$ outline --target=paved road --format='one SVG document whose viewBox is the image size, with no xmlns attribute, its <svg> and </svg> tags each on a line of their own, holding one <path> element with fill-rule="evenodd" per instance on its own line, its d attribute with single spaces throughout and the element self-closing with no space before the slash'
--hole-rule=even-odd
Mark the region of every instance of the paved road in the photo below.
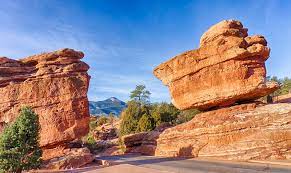
<svg viewBox="0 0 291 173">
<path fill-rule="evenodd" d="M 110 161 L 119 165 L 123 164 L 127 164 L 161 171 L 165 171 L 175 173 L 264 173 L 291 173 L 291 166 L 282 166 L 267 164 L 251 163 L 241 162 L 219 161 L 213 161 L 197 159 L 173 158 L 167 158 L 147 156 L 133 155 L 125 155 L 121 156 L 100 157 L 97 159 L 102 159 Z"/>
</svg>

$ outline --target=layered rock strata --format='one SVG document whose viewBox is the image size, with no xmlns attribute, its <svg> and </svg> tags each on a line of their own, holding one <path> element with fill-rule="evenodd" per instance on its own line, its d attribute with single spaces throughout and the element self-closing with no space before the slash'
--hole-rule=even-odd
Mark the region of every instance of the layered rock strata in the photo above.
<svg viewBox="0 0 291 173">
<path fill-rule="evenodd" d="M 267 46 L 267 42 L 263 36 L 258 35 L 252 36 L 248 36 L 247 30 L 239 21 L 231 20 L 225 20 L 213 26 L 201 36 L 200 45 L 198 49 L 185 52 L 163 63 L 154 69 L 154 75 L 161 80 L 169 88 L 171 95 L 173 104 L 178 108 L 184 110 L 184 109 L 197 108 L 203 110 L 207 110 L 213 107 L 220 107 L 229 106 L 237 102 L 242 102 L 254 100 L 273 92 L 279 87 L 277 83 L 273 82 L 266 82 L 266 73 L 265 62 L 268 58 L 271 50 Z"/>
<path fill-rule="evenodd" d="M 234 160 L 267 159 L 291 159 L 291 104 L 287 103 L 270 104 L 266 105 L 254 101 L 273 92 L 279 87 L 277 83 L 273 82 L 266 82 L 266 73 L 265 62 L 269 56 L 270 50 L 267 46 L 267 42 L 263 36 L 248 36 L 247 31 L 239 21 L 231 20 L 225 20 L 213 26 L 201 37 L 199 49 L 188 51 L 171 59 L 160 65 L 154 70 L 154 74 L 166 85 L 168 86 L 172 97 L 173 104 L 178 108 L 183 110 L 186 109 L 197 108 L 208 112 L 201 113 L 197 115 L 190 121 L 168 129 L 159 134 L 156 139 L 156 145 L 154 149 L 154 155 L 172 157 L 210 157 L 220 159 Z M 148 145 L 143 143 L 137 148 L 144 148 L 148 150 Z M 146 141 L 146 136 L 141 140 Z"/>
<path fill-rule="evenodd" d="M 220 159 L 235 160 L 244 160 L 257 159 L 261 160 L 268 159 L 291 159 L 291 104 L 285 103 L 274 104 L 258 106 L 254 103 L 252 104 L 245 104 L 207 112 L 199 114 L 190 121 L 166 130 L 160 134 L 157 140 L 157 146 L 154 154 L 158 156 L 177 157 L 211 157 Z"/>
<path fill-rule="evenodd" d="M 133 153 L 141 153 L 147 155 L 152 155 L 166 157 L 191 157 L 208 158 L 226 160 L 238 160 L 242 161 L 253 160 L 270 160 L 283 159 L 291 160 L 291 104 L 284 103 L 265 105 L 259 105 L 253 103 L 251 104 L 244 104 L 198 114 L 190 121 L 174 127 L 169 128 L 162 132 L 154 131 L 130 135 L 124 137 L 124 141 L 126 148 L 126 152 Z"/>
<path fill-rule="evenodd" d="M 54 52 L 41 54 L 18 60 L 9 59 L 4 57 L 0 58 L 0 127 L 2 130 L 5 125 L 14 121 L 18 114 L 19 109 L 23 106 L 30 106 L 39 116 L 39 120 L 41 125 L 40 138 L 40 144 L 43 149 L 52 151 L 52 149 L 60 147 L 66 143 L 81 137 L 87 134 L 89 129 L 88 125 L 89 119 L 89 114 L 87 94 L 90 76 L 86 73 L 90 66 L 80 60 L 85 56 L 82 52 L 75 51 L 71 49 L 64 49 Z M 50 153 L 49 158 L 53 156 L 53 152 L 44 152 L 44 158 L 49 155 L 45 153 Z"/>
</svg>

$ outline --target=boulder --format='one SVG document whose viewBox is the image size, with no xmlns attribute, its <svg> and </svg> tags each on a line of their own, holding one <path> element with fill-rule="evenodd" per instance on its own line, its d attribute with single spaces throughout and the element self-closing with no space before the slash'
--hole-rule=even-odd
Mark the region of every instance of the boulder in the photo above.
<svg viewBox="0 0 291 173">
<path fill-rule="evenodd" d="M 148 132 L 140 132 L 142 133 L 138 133 L 126 135 L 122 137 L 122 140 L 126 148 L 126 152 L 131 152 L 131 148 L 133 148 L 141 145 L 146 135 L 147 137 Z"/>
<path fill-rule="evenodd" d="M 144 132 L 128 135 L 123 137 L 124 144 L 125 148 L 125 153 L 138 153 L 148 155 L 154 155 L 157 144 L 156 145 L 156 140 L 160 134 L 162 132 L 156 131 L 152 131 L 148 132 Z"/>
<path fill-rule="evenodd" d="M 93 154 L 91 154 L 88 148 L 75 148 L 73 149 L 69 149 L 65 151 L 65 155 L 60 157 L 49 160 L 44 163 L 43 168 L 43 169 L 47 169 L 60 170 L 77 168 L 81 167 L 94 161 L 94 159 L 95 159 Z"/>
<path fill-rule="evenodd" d="M 29 106 L 38 114 L 41 127 L 40 136 L 40 144 L 43 150 L 47 150 L 51 151 L 55 148 L 63 148 L 63 144 L 79 138 L 88 133 L 89 114 L 87 94 L 90 76 L 87 73 L 89 66 L 81 60 L 85 54 L 71 49 L 65 49 L 54 52 L 41 54 L 18 60 L 14 60 L 4 57 L 0 58 L 0 94 L 1 98 L 0 103 L 0 129 L 2 130 L 5 125 L 14 121 L 18 114 L 19 110 L 22 106 Z M 55 156 L 63 152 L 55 150 L 55 153 L 44 152 L 43 159 L 49 158 L 54 155 Z"/>
<path fill-rule="evenodd" d="M 266 82 L 266 73 L 265 62 L 268 58 L 271 50 L 267 46 L 267 42 L 263 36 L 258 35 L 252 36 L 248 36 L 247 30 L 239 21 L 231 20 L 225 20 L 211 27 L 201 36 L 200 45 L 198 49 L 185 52 L 163 63 L 154 69 L 154 75 L 162 81 L 169 88 L 171 95 L 173 104 L 178 108 L 184 110 L 184 109 L 197 108 L 201 110 L 208 110 L 215 107 L 223 107 L 232 105 L 237 102 L 245 102 L 254 100 L 273 92 L 280 86 L 275 82 Z"/>
<path fill-rule="evenodd" d="M 198 114 L 189 122 L 167 129 L 159 135 L 155 152 L 155 156 L 178 157 L 208 157 L 217 159 L 236 160 L 241 160 L 243 161 L 253 159 L 265 160 L 266 159 L 291 159 L 291 104 L 287 103 L 283 103 L 264 105 L 257 105 L 255 102 L 250 104 L 244 104 Z"/>
<path fill-rule="evenodd" d="M 168 128 L 172 127 L 171 124 L 167 123 L 163 123 L 158 126 L 152 131 L 147 132 L 143 132 L 134 134 L 127 135 L 122 138 L 123 141 L 125 146 L 125 153 L 138 153 L 146 155 L 154 155 L 155 153 L 156 148 L 157 144 L 157 140 L 162 132 Z"/>
</svg>

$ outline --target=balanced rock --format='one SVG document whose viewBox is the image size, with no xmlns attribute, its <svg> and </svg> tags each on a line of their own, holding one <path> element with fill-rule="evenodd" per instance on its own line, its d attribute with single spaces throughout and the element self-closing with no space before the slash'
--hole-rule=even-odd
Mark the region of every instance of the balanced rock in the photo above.
<svg viewBox="0 0 291 173">
<path fill-rule="evenodd" d="M 174 157 L 211 157 L 216 159 L 239 160 L 244 160 L 257 159 L 261 160 L 270 159 L 291 159 L 291 104 L 287 103 L 282 103 L 266 105 L 257 105 L 253 103 L 251 104 L 244 104 L 198 114 L 189 122 L 167 129 L 158 136 L 157 141 L 157 145 L 155 151 L 155 155 L 159 156 Z"/>
<path fill-rule="evenodd" d="M 248 36 L 247 30 L 239 21 L 231 20 L 225 20 L 213 26 L 206 32 L 201 37 L 199 49 L 187 51 L 163 63 L 154 69 L 154 75 L 161 80 L 164 84 L 168 86 L 171 94 L 173 104 L 178 108 L 183 110 L 185 109 L 196 108 L 205 110 L 214 107 L 219 107 L 228 106 L 238 102 L 254 100 L 271 93 L 280 87 L 274 82 L 266 82 L 266 73 L 265 62 L 269 56 L 270 50 L 264 37 L 258 35 L 252 36 Z"/>
<path fill-rule="evenodd" d="M 86 73 L 90 66 L 80 60 L 85 55 L 81 52 L 75 51 L 71 49 L 64 49 L 54 52 L 41 54 L 18 60 L 14 60 L 4 57 L 0 58 L 0 127 L 2 131 L 5 125 L 14 121 L 18 114 L 19 110 L 22 106 L 30 106 L 39 116 L 39 120 L 41 125 L 40 140 L 40 144 L 43 149 L 52 151 L 53 148 L 57 148 L 66 143 L 81 137 L 87 134 L 89 129 L 88 125 L 89 119 L 89 114 L 87 94 L 90 76 Z M 43 157 L 46 158 L 46 152 L 44 152 Z M 53 153 L 49 152 L 52 158 Z"/>
</svg>

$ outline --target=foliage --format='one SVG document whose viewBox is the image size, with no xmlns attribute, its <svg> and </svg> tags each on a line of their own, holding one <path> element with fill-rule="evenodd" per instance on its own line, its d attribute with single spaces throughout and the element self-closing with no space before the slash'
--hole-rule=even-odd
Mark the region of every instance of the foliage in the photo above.
<svg viewBox="0 0 291 173">
<path fill-rule="evenodd" d="M 97 143 L 95 139 L 94 140 L 93 131 L 90 131 L 83 139 L 82 137 L 83 145 L 86 147 L 91 151 L 89 152 L 96 154 L 104 150 L 105 148 L 104 144 L 103 146 L 102 143 Z"/>
<path fill-rule="evenodd" d="M 291 78 L 285 77 L 285 78 L 281 80 L 281 87 L 279 91 L 280 96 L 281 95 L 291 93 Z"/>
<path fill-rule="evenodd" d="M 200 113 L 200 111 L 196 109 L 191 109 L 183 111 L 178 115 L 178 116 L 176 120 L 176 124 L 179 124 L 187 122 L 193 119 L 195 116 L 196 115 L 199 113 Z"/>
<path fill-rule="evenodd" d="M 94 137 L 94 132 L 95 134 L 98 130 L 98 126 L 99 127 L 107 123 L 109 123 L 113 124 L 115 116 L 112 114 L 108 116 L 110 117 L 106 117 L 105 115 L 102 115 L 98 117 L 91 117 L 89 124 L 90 128 L 89 132 L 86 136 L 82 138 L 82 141 L 85 147 L 86 146 L 91 152 L 92 153 L 96 154 L 99 152 L 103 151 L 107 146 L 103 143 L 97 142 L 95 138 Z"/>
<path fill-rule="evenodd" d="M 93 117 L 91 118 L 90 119 L 89 126 L 90 130 L 92 130 L 96 129 L 97 125 L 98 127 L 97 122 L 97 118 Z"/>
<path fill-rule="evenodd" d="M 138 123 L 137 127 L 136 132 L 143 132 L 150 131 L 154 129 L 155 125 L 154 123 L 155 123 L 153 118 L 148 114 L 143 114 L 139 120 Z"/>
<path fill-rule="evenodd" d="M 155 121 L 156 125 L 157 126 L 164 122 L 174 123 L 175 121 L 175 120 L 180 112 L 177 108 L 175 108 L 173 104 L 169 104 L 164 102 L 162 103 L 157 103 L 152 105 L 152 109 L 151 114 Z"/>
<path fill-rule="evenodd" d="M 130 95 L 130 99 L 140 103 L 145 104 L 149 103 L 149 99 L 151 94 L 147 89 L 146 91 L 146 86 L 144 85 L 137 85 L 135 89 L 136 90 L 131 91 Z"/>
<path fill-rule="evenodd" d="M 290 93 L 291 93 L 291 78 L 286 77 L 283 79 L 279 79 L 278 77 L 274 76 L 270 77 L 269 75 L 267 78 L 268 81 L 274 81 L 280 84 L 280 88 L 273 93 L 263 98 L 263 100 L 267 100 L 268 103 L 271 103 L 273 101 L 273 97 L 274 97 L 287 94 Z"/>
<path fill-rule="evenodd" d="M 189 121 L 196 115 L 199 111 L 195 109 L 191 110 L 184 111 L 180 111 L 171 104 L 165 103 L 158 103 L 146 105 L 142 105 L 135 101 L 130 101 L 127 108 L 122 112 L 120 130 L 120 135 L 122 136 L 138 132 L 150 131 L 161 124 L 167 122 L 174 125 Z"/>
<path fill-rule="evenodd" d="M 121 119 L 122 119 L 120 127 L 120 135 L 123 136 L 132 133 L 136 131 L 137 126 L 140 116 L 141 108 L 139 103 L 135 101 L 129 101 L 128 104 L 127 108 L 121 113 Z"/>
<path fill-rule="evenodd" d="M 0 170 L 3 172 L 20 172 L 23 170 L 27 170 L 34 169 L 39 167 L 41 163 L 41 159 L 42 152 L 39 146 L 39 133 L 40 127 L 39 122 L 38 115 L 33 112 L 31 108 L 25 107 L 21 109 L 21 110 L 19 115 L 13 124 L 7 126 L 2 134 L 0 138 Z"/>
<path fill-rule="evenodd" d="M 154 129 L 158 126 L 163 123 L 169 123 L 174 125 L 189 121 L 200 111 L 192 109 L 194 110 L 181 111 L 174 107 L 174 105 L 166 103 L 165 102 L 152 104 L 150 103 L 149 98 L 150 92 L 146 90 L 144 85 L 137 85 L 136 90 L 132 91 L 130 97 L 132 100 L 128 102 L 128 106 L 121 114 L 120 136 L 122 136 L 133 133 L 140 132 L 149 131 Z"/>
<path fill-rule="evenodd" d="M 97 126 L 101 126 L 107 123 L 108 123 L 108 118 L 105 116 L 104 115 L 100 116 L 97 120 Z"/>
</svg>

